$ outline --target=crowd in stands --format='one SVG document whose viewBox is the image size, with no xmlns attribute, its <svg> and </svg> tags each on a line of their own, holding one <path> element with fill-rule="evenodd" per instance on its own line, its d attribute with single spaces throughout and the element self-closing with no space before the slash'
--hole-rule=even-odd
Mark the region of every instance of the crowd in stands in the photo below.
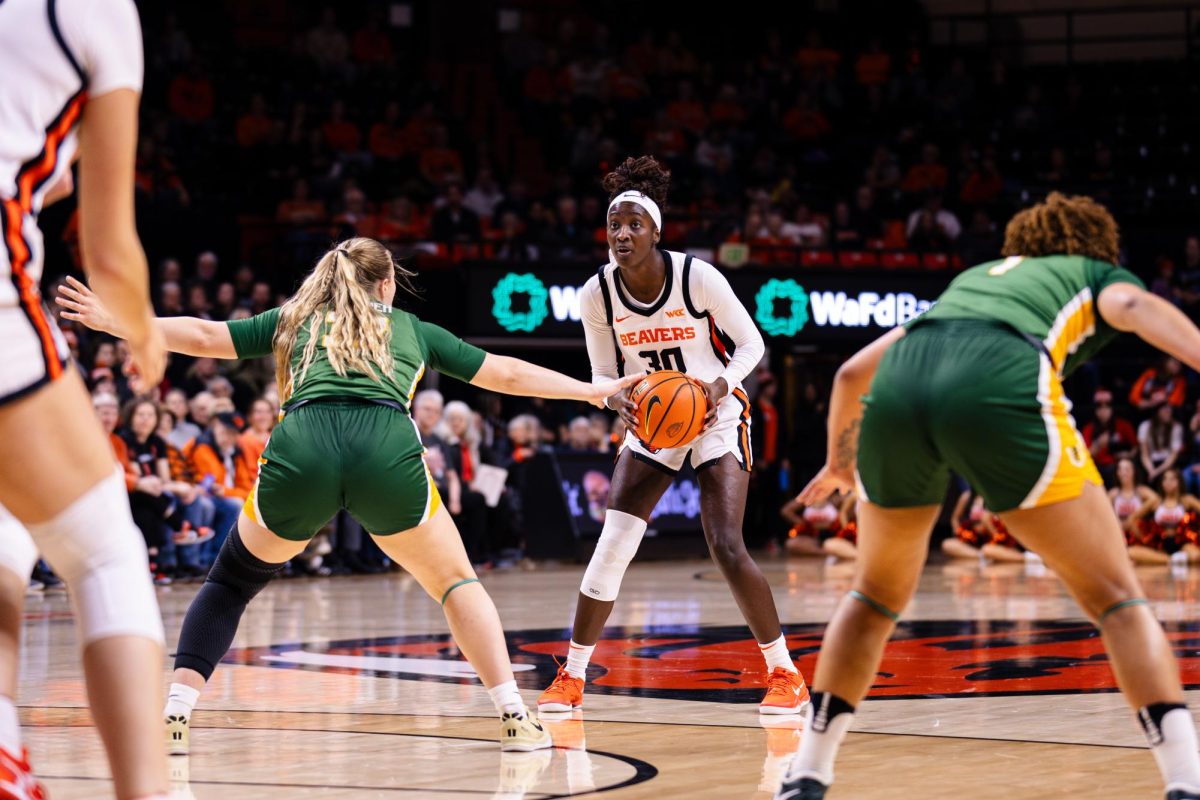
<svg viewBox="0 0 1200 800">
<path fill-rule="evenodd" d="M 602 174 L 629 154 L 653 153 L 674 173 L 664 238 L 675 245 L 714 249 L 727 242 L 750 243 L 751 260 L 800 264 L 793 247 L 954 252 L 967 264 L 992 257 L 1010 211 L 1051 188 L 1089 193 L 1111 205 L 1120 217 L 1184 218 L 1200 201 L 1186 115 L 1163 104 L 1181 70 L 1092 66 L 1057 68 L 1020 67 L 1000 55 L 930 45 L 919 9 L 899 28 L 868 36 L 827 19 L 785 30 L 765 19 L 761 36 L 726 38 L 716 51 L 698 34 L 639 25 L 637 35 L 621 34 L 616 10 L 521 11 L 518 24 L 487 35 L 478 50 L 451 63 L 419 48 L 417 30 L 392 24 L 385 3 L 316 7 L 293 0 L 276 0 L 253 12 L 232 5 L 219 25 L 183 8 L 147 15 L 148 79 L 138 176 L 143 225 L 153 241 L 194 241 L 196 213 L 239 229 L 242 252 L 276 251 L 289 262 L 351 232 L 393 242 L 405 250 L 514 261 L 596 259 L 604 256 Z M 254 177 L 230 184 L 230 173 Z"/>
</svg>

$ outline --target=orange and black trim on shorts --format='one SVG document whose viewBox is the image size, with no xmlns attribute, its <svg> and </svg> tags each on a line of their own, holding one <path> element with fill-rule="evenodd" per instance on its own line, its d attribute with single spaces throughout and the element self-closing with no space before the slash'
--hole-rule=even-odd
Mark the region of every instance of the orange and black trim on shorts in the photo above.
<svg viewBox="0 0 1200 800">
<path fill-rule="evenodd" d="M 45 142 L 40 153 L 21 167 L 16 177 L 17 197 L 0 201 L 0 232 L 10 263 L 10 278 L 17 292 L 21 309 L 35 330 L 41 344 L 47 380 L 53 381 L 63 374 L 65 363 L 59 355 L 53 332 L 53 325 L 42 304 L 39 286 L 26 269 L 32 257 L 31 248 L 24 235 L 23 226 L 25 219 L 34 215 L 33 196 L 54 174 L 58 165 L 61 145 L 80 118 L 87 96 L 86 91 L 81 88 L 69 101 L 47 128 Z"/>
<path fill-rule="evenodd" d="M 733 390 L 732 394 L 741 406 L 737 435 L 739 452 L 743 467 L 746 471 L 750 471 L 753 461 L 750 444 L 751 405 L 743 389 L 738 388 Z"/>
</svg>

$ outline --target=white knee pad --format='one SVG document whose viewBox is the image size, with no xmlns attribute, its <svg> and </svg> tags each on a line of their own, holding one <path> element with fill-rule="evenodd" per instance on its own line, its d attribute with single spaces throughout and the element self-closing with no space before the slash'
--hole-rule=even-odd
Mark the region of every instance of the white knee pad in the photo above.
<svg viewBox="0 0 1200 800">
<path fill-rule="evenodd" d="M 28 582 L 38 556 L 38 551 L 25 527 L 0 505 L 0 567 L 12 571 L 23 581 Z"/>
<path fill-rule="evenodd" d="M 647 527 L 646 521 L 623 512 L 608 509 L 600 538 L 583 577 L 580 593 L 598 600 L 611 601 L 616 599 L 625 571 L 636 553 Z"/>
<path fill-rule="evenodd" d="M 83 645 L 102 639 L 123 635 L 139 636 L 160 642 L 164 640 L 163 627 L 148 567 L 147 550 L 140 532 L 133 522 L 122 472 L 117 470 L 77 499 L 73 504 L 50 521 L 28 526 L 34 541 L 56 572 L 68 585 Z"/>
</svg>

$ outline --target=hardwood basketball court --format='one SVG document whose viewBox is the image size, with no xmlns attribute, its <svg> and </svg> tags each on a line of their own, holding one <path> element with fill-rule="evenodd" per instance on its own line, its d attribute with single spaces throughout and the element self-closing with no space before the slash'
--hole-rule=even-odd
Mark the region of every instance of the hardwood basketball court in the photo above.
<svg viewBox="0 0 1200 800">
<path fill-rule="evenodd" d="M 530 754 L 501 754 L 491 702 L 447 637 L 441 611 L 406 575 L 276 582 L 251 605 L 229 658 L 218 670 L 193 719 L 192 756 L 172 759 L 176 789 L 202 800 L 254 798 L 546 798 L 596 796 L 616 798 L 768 798 L 803 734 L 800 720 L 757 715 L 763 664 L 724 583 L 708 561 L 635 564 L 627 576 L 609 628 L 594 655 L 583 713 L 546 717 L 556 749 Z M 887 798 L 1156 798 L 1162 786 L 1143 736 L 1115 688 L 1097 636 L 1053 575 L 1028 575 L 1023 565 L 931 564 L 883 664 L 873 698 L 865 702 L 839 759 L 832 800 Z M 56 800 L 106 796 L 107 769 L 87 712 L 68 601 L 62 592 L 30 596 L 26 611 L 19 703 L 35 768 Z M 555 567 L 484 575 L 507 628 L 519 683 L 531 706 L 564 654 L 581 567 Z M 810 675 L 822 627 L 848 586 L 853 565 L 764 560 L 794 656 Z M 1182 660 L 1185 684 L 1200 688 L 1200 625 L 1193 621 L 1200 572 L 1144 571 L 1146 589 Z M 161 588 L 159 598 L 172 645 L 196 584 Z"/>
</svg>

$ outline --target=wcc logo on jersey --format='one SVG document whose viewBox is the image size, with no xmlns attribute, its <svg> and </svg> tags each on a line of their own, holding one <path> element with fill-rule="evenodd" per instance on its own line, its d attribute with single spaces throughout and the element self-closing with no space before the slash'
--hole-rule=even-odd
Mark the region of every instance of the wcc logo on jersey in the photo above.
<svg viewBox="0 0 1200 800">
<path fill-rule="evenodd" d="M 870 699 L 1118 692 L 1098 631 L 1086 622 L 933 620 L 900 623 L 869 694 Z M 588 693 L 754 704 L 761 700 L 765 675 L 759 650 L 744 626 L 640 629 L 607 628 L 593 653 Z M 288 644 L 230 650 L 225 663 L 459 683 L 476 681 L 476 675 L 447 634 L 441 635 L 390 637 L 311 644 Z M 562 630 L 528 630 L 506 634 L 517 680 L 522 689 L 541 690 L 553 679 L 557 668 L 554 658 L 565 658 L 570 634 Z M 1200 621 L 1163 623 L 1180 664 L 1186 689 L 1200 689 Z M 812 675 L 824 625 L 787 625 L 790 652 L 805 673 Z"/>
</svg>

